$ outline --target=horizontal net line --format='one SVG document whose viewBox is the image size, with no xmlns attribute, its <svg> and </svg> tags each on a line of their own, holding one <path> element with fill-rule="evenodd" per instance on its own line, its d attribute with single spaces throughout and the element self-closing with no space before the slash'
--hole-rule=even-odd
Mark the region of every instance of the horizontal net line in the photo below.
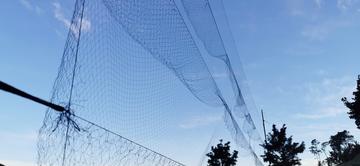
<svg viewBox="0 0 360 166">
<path fill-rule="evenodd" d="M 167 159 L 181 166 L 185 166 L 185 165 L 166 156 L 149 148 L 146 147 L 127 138 L 123 136 L 122 136 L 119 134 L 110 130 L 95 123 L 88 120 L 86 120 L 86 119 L 76 115 L 72 115 L 75 117 L 92 125 L 104 130 L 105 131 L 115 135 L 129 142 L 147 150 L 158 155 Z"/>
</svg>

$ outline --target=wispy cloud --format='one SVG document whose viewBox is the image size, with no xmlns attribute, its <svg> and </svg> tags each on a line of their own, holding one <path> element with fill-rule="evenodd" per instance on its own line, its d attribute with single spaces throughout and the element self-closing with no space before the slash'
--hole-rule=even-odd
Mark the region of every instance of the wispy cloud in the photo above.
<svg viewBox="0 0 360 166">
<path fill-rule="evenodd" d="M 32 10 L 32 8 L 33 8 L 31 3 L 27 0 L 20 0 L 20 3 L 26 8 L 30 10 Z"/>
<path fill-rule="evenodd" d="M 185 129 L 189 129 L 201 127 L 210 125 L 221 121 L 222 117 L 221 115 L 206 115 L 204 116 L 194 117 L 187 120 L 180 124 L 179 127 Z"/>
<path fill-rule="evenodd" d="M 301 129 L 307 131 L 313 131 L 317 132 L 324 131 L 328 131 L 330 129 L 335 129 L 333 130 L 337 131 L 348 128 L 353 127 L 348 125 L 350 124 L 331 123 L 326 123 L 322 124 L 311 124 L 303 126 L 298 126 L 299 131 Z M 328 137 L 328 135 L 325 136 Z"/>
<path fill-rule="evenodd" d="M 33 4 L 28 0 L 19 0 L 20 4 L 30 11 L 33 11 L 37 13 L 37 14 L 41 14 L 45 11 L 37 5 Z"/>
<path fill-rule="evenodd" d="M 284 52 L 286 55 L 297 56 L 317 56 L 321 55 L 325 53 L 325 50 L 322 48 L 316 47 L 315 45 L 307 43 L 296 43 L 287 48 L 285 48 Z"/>
<path fill-rule="evenodd" d="M 314 41 L 321 41 L 327 38 L 333 32 L 339 29 L 347 27 L 352 25 L 353 24 L 349 21 L 341 19 L 332 19 L 334 20 L 323 21 L 325 22 L 320 22 L 313 24 L 312 24 L 305 26 L 301 33 L 302 36 Z"/>
<path fill-rule="evenodd" d="M 71 25 L 71 23 L 70 19 L 66 18 L 64 14 L 60 3 L 58 2 L 53 2 L 52 4 L 54 8 L 54 17 L 63 24 L 66 28 L 71 30 L 75 35 L 76 37 L 80 27 L 80 19 L 76 20 L 77 22 L 73 25 Z M 87 18 L 83 18 L 81 24 L 82 32 L 87 32 L 90 30 L 91 26 L 91 22 Z"/>
<path fill-rule="evenodd" d="M 350 131 L 350 133 L 354 135 L 358 135 L 360 133 L 352 123 L 345 123 L 330 121 L 326 121 L 328 122 L 320 123 L 310 123 L 306 125 L 297 126 L 293 126 L 294 131 L 296 131 L 301 134 L 302 137 L 308 141 L 309 141 L 315 138 L 321 141 L 327 141 L 331 135 L 335 134 L 336 132 L 341 131 L 345 129 L 349 131 Z"/>
<path fill-rule="evenodd" d="M 290 12 L 291 15 L 294 16 L 302 16 L 306 13 L 302 10 L 296 9 L 292 9 Z"/>
<path fill-rule="evenodd" d="M 62 10 L 60 3 L 56 2 L 55 2 L 52 4 L 54 8 L 54 17 L 59 21 L 63 23 L 66 28 L 70 28 L 71 23 L 69 19 L 65 18 L 65 17 Z"/>
<path fill-rule="evenodd" d="M 342 11 L 346 11 L 353 6 L 356 2 L 356 0 L 337 0 L 337 7 Z"/>
<path fill-rule="evenodd" d="M 314 0 L 318 8 L 322 8 L 323 2 L 323 0 Z"/>
<path fill-rule="evenodd" d="M 354 80 L 348 77 L 345 77 L 337 79 L 324 79 L 319 83 L 308 84 L 306 89 L 307 93 L 306 98 L 306 102 L 309 106 L 310 110 L 311 109 L 315 111 L 308 113 L 299 113 L 294 116 L 299 118 L 312 119 L 319 119 L 324 118 L 335 117 L 342 114 L 346 114 L 347 110 L 343 105 L 340 99 L 343 97 L 348 97 L 351 95 L 355 88 Z"/>
<path fill-rule="evenodd" d="M 346 110 L 342 107 L 325 107 L 327 108 L 322 108 L 322 109 L 313 114 L 304 114 L 300 113 L 296 115 L 298 118 L 311 119 L 319 119 L 331 117 L 336 117 L 337 115 L 346 113 Z"/>
<path fill-rule="evenodd" d="M 287 1 L 286 2 L 287 8 L 289 12 L 290 15 L 293 16 L 304 16 L 305 14 L 304 3 L 306 1 L 296 0 L 289 0 Z"/>
<path fill-rule="evenodd" d="M 321 69 L 318 70 L 314 73 L 319 76 L 323 76 L 328 74 L 329 73 L 325 70 Z"/>
<path fill-rule="evenodd" d="M 321 40 L 325 39 L 325 37 L 329 34 L 329 30 L 330 31 L 328 27 L 321 25 L 308 25 L 310 26 L 306 26 L 302 32 L 301 31 L 302 36 L 309 38 L 311 40 Z"/>
</svg>

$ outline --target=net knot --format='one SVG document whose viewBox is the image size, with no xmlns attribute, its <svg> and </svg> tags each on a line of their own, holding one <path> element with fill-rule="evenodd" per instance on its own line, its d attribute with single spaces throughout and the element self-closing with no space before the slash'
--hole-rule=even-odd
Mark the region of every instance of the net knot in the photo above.
<svg viewBox="0 0 360 166">
<path fill-rule="evenodd" d="M 67 127 L 71 127 L 75 129 L 75 131 L 81 132 L 81 129 L 77 123 L 74 119 L 75 115 L 71 110 L 70 108 L 70 104 L 69 104 L 64 108 L 66 109 L 62 112 L 60 114 L 57 118 L 56 121 L 56 125 L 52 132 L 56 131 L 60 125 L 67 125 Z"/>
</svg>

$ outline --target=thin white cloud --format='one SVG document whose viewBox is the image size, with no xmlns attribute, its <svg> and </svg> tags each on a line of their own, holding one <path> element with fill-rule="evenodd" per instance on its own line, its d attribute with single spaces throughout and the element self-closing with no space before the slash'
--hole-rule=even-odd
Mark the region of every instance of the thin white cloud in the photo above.
<svg viewBox="0 0 360 166">
<path fill-rule="evenodd" d="M 56 36 L 57 34 L 59 38 L 60 37 L 62 39 L 66 39 L 66 35 L 59 31 L 60 30 L 55 29 Z"/>
<path fill-rule="evenodd" d="M 20 3 L 26 8 L 30 10 L 34 9 L 33 8 L 31 3 L 27 0 L 20 0 Z"/>
<path fill-rule="evenodd" d="M 30 11 L 33 11 L 38 14 L 42 14 L 43 13 L 43 9 L 36 5 L 31 3 L 29 0 L 19 0 L 20 4 Z"/>
<path fill-rule="evenodd" d="M 54 16 L 56 19 L 64 24 L 66 28 L 70 28 L 71 23 L 69 19 L 68 21 L 67 17 L 66 19 L 62 11 L 62 9 L 60 3 L 56 2 L 53 3 L 54 9 Z"/>
<path fill-rule="evenodd" d="M 302 16 L 306 13 L 302 10 L 294 9 L 292 10 L 291 10 L 290 14 L 293 16 Z"/>
<path fill-rule="evenodd" d="M 285 48 L 284 52 L 286 55 L 297 56 L 317 56 L 321 55 L 325 53 L 325 50 L 322 48 L 316 47 L 315 45 L 307 43 L 297 43 L 287 48 Z"/>
<path fill-rule="evenodd" d="M 353 135 L 359 135 L 359 131 L 358 131 L 353 123 L 344 123 L 333 121 L 325 121 L 327 122 L 319 123 L 308 123 L 307 125 L 293 126 L 293 128 L 292 129 L 298 133 L 300 133 L 304 140 L 310 141 L 311 140 L 315 138 L 321 141 L 321 142 L 326 141 L 329 139 L 330 135 L 332 135 L 339 131 L 341 131 L 345 129 L 349 131 Z"/>
<path fill-rule="evenodd" d="M 315 0 L 315 2 L 318 8 L 322 8 L 323 2 L 323 0 Z"/>
<path fill-rule="evenodd" d="M 305 14 L 304 1 L 300 0 L 288 0 L 290 1 L 286 1 L 287 9 L 289 10 L 289 14 L 292 16 L 304 16 Z"/>
<path fill-rule="evenodd" d="M 43 13 L 43 9 L 38 6 L 35 6 L 34 8 L 35 12 L 39 14 Z"/>
<path fill-rule="evenodd" d="M 343 107 L 325 107 L 327 108 L 322 108 L 322 109 L 313 114 L 304 114 L 300 113 L 295 115 L 299 118 L 310 119 L 320 119 L 324 118 L 335 117 L 339 115 L 340 114 L 344 114 L 346 113 L 346 109 Z"/>
<path fill-rule="evenodd" d="M 78 19 L 75 25 L 71 25 L 71 23 L 70 19 L 67 19 L 64 14 L 60 3 L 57 2 L 53 2 L 54 12 L 54 17 L 63 24 L 66 28 L 71 30 L 75 35 L 76 37 L 80 27 L 80 19 Z M 82 32 L 87 32 L 90 30 L 91 26 L 91 24 L 89 20 L 85 18 L 83 18 L 81 24 Z"/>
<path fill-rule="evenodd" d="M 189 129 L 201 127 L 210 125 L 216 123 L 220 122 L 222 118 L 222 116 L 220 115 L 206 115 L 204 116 L 194 117 L 185 121 L 179 125 L 179 127 L 185 129 Z"/>
<path fill-rule="evenodd" d="M 352 4 L 353 6 L 355 2 L 355 0 L 337 0 L 337 7 L 342 11 L 347 11 L 350 7 L 351 9 Z"/>
<path fill-rule="evenodd" d="M 349 77 L 345 77 L 337 79 L 324 79 L 318 83 L 308 84 L 306 91 L 307 95 L 305 97 L 306 102 L 311 110 L 315 110 L 313 112 L 299 113 L 294 115 L 299 118 L 310 119 L 320 119 L 325 118 L 336 117 L 340 115 L 345 115 L 348 110 L 346 108 L 341 101 L 341 97 L 349 97 L 355 89 L 355 81 Z"/>
<path fill-rule="evenodd" d="M 313 26 L 308 26 L 301 32 L 302 36 L 303 36 L 310 39 L 311 40 L 324 40 L 327 35 L 328 35 L 330 30 L 329 29 L 328 27 L 320 25 L 311 25 Z"/>
<path fill-rule="evenodd" d="M 355 85 L 356 83 L 355 78 L 344 76 L 346 77 L 338 78 L 325 78 L 320 81 L 321 82 L 310 84 L 307 86 L 309 94 L 308 92 L 307 100 L 310 102 L 316 103 L 324 105 L 328 105 L 335 101 L 339 101 L 342 97 L 351 95 L 353 90 L 355 90 Z"/>
<path fill-rule="evenodd" d="M 323 124 L 311 124 L 303 126 L 298 126 L 299 131 L 301 129 L 307 131 L 313 131 L 318 132 L 325 131 L 329 131 L 329 129 L 333 129 L 337 131 L 345 129 L 349 129 L 353 127 L 352 123 L 350 127 L 349 124 L 333 123 L 325 123 Z M 326 135 L 326 139 L 328 136 L 329 135 Z"/>
<path fill-rule="evenodd" d="M 317 74 L 315 75 L 323 76 L 328 74 L 329 73 L 325 70 L 321 69 L 315 72 Z"/>
<path fill-rule="evenodd" d="M 301 33 L 302 36 L 308 38 L 309 40 L 316 41 L 321 41 L 327 38 L 333 32 L 339 29 L 351 26 L 353 24 L 349 21 L 340 19 L 332 19 L 334 20 L 330 20 L 323 22 L 319 22 L 315 24 L 312 24 L 305 26 Z"/>
</svg>

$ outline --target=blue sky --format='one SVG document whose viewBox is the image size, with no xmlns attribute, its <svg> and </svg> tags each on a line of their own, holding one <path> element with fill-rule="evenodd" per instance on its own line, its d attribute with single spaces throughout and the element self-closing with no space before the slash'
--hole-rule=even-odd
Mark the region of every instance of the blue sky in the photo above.
<svg viewBox="0 0 360 166">
<path fill-rule="evenodd" d="M 324 142 L 331 134 L 344 129 L 350 130 L 354 136 L 360 140 L 360 132 L 355 129 L 353 122 L 347 118 L 346 109 L 340 101 L 341 97 L 350 96 L 355 87 L 355 82 L 358 72 L 360 33 L 360 2 L 356 0 L 337 0 L 332 1 L 318 0 L 294 0 L 266 2 L 258 0 L 229 0 L 224 3 L 230 25 L 249 85 L 254 100 L 258 108 L 264 109 L 268 130 L 273 122 L 278 125 L 286 123 L 290 134 L 298 141 L 303 140 L 308 144 L 311 139 L 316 138 Z M 65 40 L 69 19 L 74 2 L 72 0 L 56 1 L 15 0 L 3 2 L 0 8 L 1 29 L 0 34 L 1 55 L 0 68 L 0 79 L 24 90 L 43 98 L 49 99 L 52 85 L 57 73 Z M 10 165 L 32 165 L 36 160 L 36 137 L 46 108 L 12 95 L 1 92 L 0 97 L 1 104 L 0 129 L 0 162 Z M 194 128 L 213 124 L 219 121 L 215 116 L 193 116 L 178 126 L 185 128 Z M 307 151 L 303 156 L 303 165 L 311 165 L 313 158 Z"/>
</svg>

